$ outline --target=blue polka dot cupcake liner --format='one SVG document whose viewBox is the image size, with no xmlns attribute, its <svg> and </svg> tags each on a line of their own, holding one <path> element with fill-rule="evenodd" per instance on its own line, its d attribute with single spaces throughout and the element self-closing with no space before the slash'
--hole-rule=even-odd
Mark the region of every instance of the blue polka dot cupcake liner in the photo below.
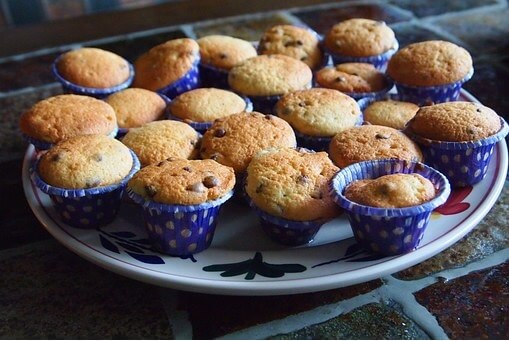
<svg viewBox="0 0 509 341">
<path fill-rule="evenodd" d="M 379 70 L 385 71 L 388 62 L 391 57 L 396 53 L 399 48 L 399 42 L 395 39 L 393 47 L 387 51 L 381 54 L 372 56 L 358 57 L 346 56 L 333 53 L 328 49 L 324 47 L 324 50 L 328 56 L 329 55 L 334 65 L 345 63 L 349 63 L 353 62 L 360 63 L 368 63 L 373 65 Z"/>
<path fill-rule="evenodd" d="M 485 178 L 495 145 L 507 135 L 509 131 L 508 123 L 500 117 L 501 125 L 501 129 L 495 134 L 486 138 L 477 141 L 459 142 L 455 142 L 435 141 L 423 138 L 414 134 L 410 130 L 405 131 L 420 147 L 423 153 L 426 164 L 430 165 L 446 175 L 450 182 L 452 187 L 457 188 L 476 184 Z"/>
<path fill-rule="evenodd" d="M 211 87 L 229 90 L 230 88 L 228 81 L 228 71 L 223 69 L 218 68 L 202 63 L 199 64 L 199 69 L 202 87 Z"/>
<path fill-rule="evenodd" d="M 167 119 L 180 121 L 188 124 L 192 127 L 197 131 L 202 134 L 213 125 L 214 121 L 206 122 L 198 122 L 182 119 L 173 115 L 172 116 L 171 107 L 167 105 L 166 115 Z M 244 100 L 246 104 L 244 111 L 249 112 L 253 111 L 253 105 L 250 99 L 244 96 L 241 96 Z"/>
<path fill-rule="evenodd" d="M 233 190 L 222 197 L 202 204 L 194 205 L 175 205 L 158 203 L 148 200 L 134 192 L 128 187 L 127 192 L 131 199 L 142 207 L 145 226 L 149 238 L 157 251 L 173 256 L 184 257 L 206 250 L 210 245 L 213 239 L 221 207 L 228 200 L 233 196 Z"/>
<path fill-rule="evenodd" d="M 195 89 L 200 87 L 200 74 L 198 64 L 199 66 L 200 58 L 198 55 L 196 59 L 191 68 L 184 76 L 170 84 L 156 91 L 157 92 L 166 96 L 171 99 L 173 99 L 179 95 L 190 90 Z"/>
<path fill-rule="evenodd" d="M 22 135 L 26 141 L 33 145 L 37 153 L 47 150 L 53 147 L 54 143 L 49 142 L 34 138 L 22 133 Z M 108 136 L 115 139 L 119 131 L 119 127 L 115 127 L 112 131 Z"/>
<path fill-rule="evenodd" d="M 52 72 L 54 76 L 61 85 L 63 89 L 64 93 L 69 94 L 84 95 L 102 99 L 116 92 L 120 91 L 129 87 L 133 81 L 135 72 L 132 64 L 128 62 L 129 72 L 129 76 L 125 81 L 118 85 L 112 87 L 104 88 L 97 88 L 81 86 L 71 82 L 65 79 L 58 71 L 57 64 L 61 56 L 59 56 L 52 65 Z"/>
<path fill-rule="evenodd" d="M 429 221 L 432 211 L 446 201 L 450 193 L 450 185 L 446 177 L 437 170 L 422 163 L 393 159 L 385 159 L 360 162 L 349 166 L 338 172 L 333 178 L 330 184 L 330 191 L 334 201 L 346 211 L 355 238 L 366 250 L 384 255 L 395 255 L 407 253 L 416 249 L 422 239 Z M 417 173 L 430 180 L 436 189 L 436 196 L 431 201 L 415 206 L 400 208 L 380 208 L 361 205 L 346 198 L 343 194 L 346 187 L 353 182 L 358 180 L 371 179 L 394 173 Z"/>
<path fill-rule="evenodd" d="M 253 106 L 253 110 L 264 114 L 273 114 L 275 105 L 282 96 L 283 95 L 277 95 L 275 96 L 249 96 Z"/>
<path fill-rule="evenodd" d="M 122 197 L 128 181 L 140 168 L 140 164 L 138 159 L 135 154 L 131 151 L 133 161 L 133 165 L 128 175 L 118 183 L 106 186 L 80 189 L 69 189 L 52 186 L 45 182 L 38 174 L 37 169 L 39 160 L 37 159 L 30 171 L 32 181 L 40 190 L 49 195 L 54 205 L 56 211 L 64 223 L 73 227 L 85 229 L 92 229 L 107 225 L 114 220 L 118 213 Z"/>
<path fill-rule="evenodd" d="M 259 218 L 261 227 L 266 235 L 274 241 L 280 244 L 288 246 L 296 246 L 305 245 L 311 243 L 321 227 L 328 220 L 322 220 L 298 221 L 290 220 L 272 215 L 260 209 L 250 200 L 250 206 Z"/>
<path fill-rule="evenodd" d="M 121 139 L 129 132 L 130 128 L 120 128 L 119 126 L 118 130 L 118 134 L 117 132 L 116 138 L 120 140 Z M 166 95 L 159 93 L 158 94 L 164 101 L 167 107 L 168 105 L 171 101 Z M 166 108 L 165 111 L 166 113 Z"/>
<path fill-rule="evenodd" d="M 471 71 L 462 79 L 456 82 L 437 86 L 422 87 L 416 86 L 410 86 L 394 81 L 398 94 L 402 101 L 412 102 L 420 106 L 440 103 L 454 101 L 458 99 L 462 86 L 466 82 L 473 76 L 474 71 L 472 68 Z"/>
</svg>

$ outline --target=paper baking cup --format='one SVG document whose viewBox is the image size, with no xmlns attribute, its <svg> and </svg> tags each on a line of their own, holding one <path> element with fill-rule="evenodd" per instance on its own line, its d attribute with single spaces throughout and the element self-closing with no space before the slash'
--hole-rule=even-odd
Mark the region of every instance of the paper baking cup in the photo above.
<svg viewBox="0 0 509 341">
<path fill-rule="evenodd" d="M 156 91 L 157 92 L 167 96 L 168 98 L 173 99 L 179 95 L 187 91 L 200 87 L 200 75 L 198 66 L 201 58 L 197 56 L 195 61 L 192 65 L 190 70 L 181 78 L 166 86 Z"/>
<path fill-rule="evenodd" d="M 173 115 L 171 111 L 171 106 L 167 106 L 166 115 L 167 119 L 180 121 L 188 124 L 192 127 L 197 131 L 202 134 L 213 125 L 214 121 L 204 122 L 198 122 L 186 120 Z M 244 96 L 241 96 L 244 100 L 246 104 L 244 111 L 249 112 L 253 111 L 253 105 L 250 99 Z"/>
<path fill-rule="evenodd" d="M 129 71 L 129 75 L 126 81 L 118 85 L 112 87 L 104 88 L 98 88 L 86 87 L 78 85 L 67 80 L 62 76 L 58 72 L 57 64 L 61 56 L 60 56 L 52 63 L 52 72 L 56 79 L 62 86 L 64 93 L 69 94 L 85 95 L 101 99 L 121 90 L 128 88 L 131 84 L 134 78 L 134 69 L 131 63 L 128 62 Z"/>
<path fill-rule="evenodd" d="M 420 106 L 441 103 L 445 102 L 456 101 L 460 93 L 463 84 L 469 80 L 473 75 L 474 71 L 473 69 L 462 79 L 456 82 L 437 86 L 422 87 L 416 86 L 410 86 L 394 81 L 398 94 L 402 101 L 412 102 Z"/>
<path fill-rule="evenodd" d="M 446 201 L 450 193 L 450 186 L 446 177 L 436 170 L 424 164 L 394 159 L 385 159 L 360 162 L 349 166 L 338 172 L 333 178 L 330 184 L 330 191 L 334 201 L 346 211 L 351 227 L 357 242 L 369 251 L 386 255 L 395 255 L 409 252 L 417 248 L 424 234 L 432 211 Z M 428 202 L 415 206 L 400 208 L 380 208 L 361 205 L 347 199 L 343 194 L 346 187 L 354 181 L 366 179 L 374 179 L 381 176 L 396 173 L 417 173 L 430 180 L 436 189 L 436 197 Z"/>
<path fill-rule="evenodd" d="M 223 69 L 218 68 L 207 64 L 200 63 L 199 65 L 200 79 L 201 77 L 202 87 L 211 87 L 229 90 L 230 88 L 228 81 L 228 71 Z"/>
<path fill-rule="evenodd" d="M 145 225 L 148 236 L 157 251 L 174 256 L 185 257 L 202 251 L 208 248 L 212 242 L 221 206 L 233 195 L 233 191 L 231 191 L 219 199 L 196 205 L 175 205 L 158 203 L 146 199 L 128 188 L 127 193 L 134 202 L 142 206 Z"/>
<path fill-rule="evenodd" d="M 121 203 L 122 196 L 128 181 L 140 168 L 140 163 L 134 152 L 130 151 L 133 161 L 133 165 L 128 175 L 118 183 L 112 185 L 82 189 L 69 189 L 52 186 L 45 182 L 39 175 L 38 170 L 39 158 L 30 169 L 31 178 L 34 183 L 40 190 L 49 195 L 53 202 L 55 209 L 60 216 L 63 222 L 71 226 L 79 228 L 90 229 L 103 226 L 113 221 L 117 214 Z"/>
<path fill-rule="evenodd" d="M 405 131 L 420 147 L 424 156 L 425 162 L 446 175 L 450 182 L 452 187 L 464 187 L 469 185 L 473 185 L 479 182 L 485 177 L 495 145 L 507 135 L 509 131 L 508 123 L 501 117 L 501 129 L 495 134 L 486 138 L 477 141 L 459 142 L 454 142 L 436 141 L 423 138 L 413 133 L 409 130 Z"/>
<path fill-rule="evenodd" d="M 359 63 L 368 63 L 374 65 L 378 69 L 384 71 L 387 65 L 388 61 L 392 56 L 399 48 L 399 42 L 395 39 L 393 47 L 387 51 L 381 54 L 372 56 L 361 57 L 357 57 L 347 56 L 336 54 L 332 52 L 328 49 L 324 47 L 326 54 L 330 56 L 334 65 L 338 64 L 354 62 Z"/>
<path fill-rule="evenodd" d="M 286 219 L 272 215 L 260 209 L 251 201 L 250 205 L 259 218 L 262 229 L 270 238 L 278 243 L 289 246 L 297 246 L 311 243 L 320 228 L 327 220 L 295 221 Z"/>
</svg>

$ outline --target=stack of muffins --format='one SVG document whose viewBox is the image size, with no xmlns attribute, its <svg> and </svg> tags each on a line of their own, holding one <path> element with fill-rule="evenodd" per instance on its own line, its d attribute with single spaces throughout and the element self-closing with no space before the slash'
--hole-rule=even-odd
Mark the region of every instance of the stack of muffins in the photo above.
<svg viewBox="0 0 509 341">
<path fill-rule="evenodd" d="M 147 232 L 159 251 L 176 256 L 186 256 L 206 249 L 211 243 L 220 207 L 236 191 L 245 193 L 238 200 L 247 202 L 261 218 L 261 223 L 270 238 L 287 245 L 309 244 L 323 223 L 339 215 L 341 206 L 348 211 L 356 197 L 369 198 L 357 205 L 384 207 L 398 205 L 434 208 L 426 202 L 442 203 L 448 195 L 448 180 L 455 187 L 476 184 L 484 177 L 495 144 L 507 134 L 507 123 L 491 110 L 479 104 L 456 101 L 461 87 L 473 74 L 472 59 L 465 49 L 447 41 L 427 41 L 408 45 L 400 50 L 394 32 L 383 22 L 366 19 L 350 19 L 334 25 L 323 39 L 308 27 L 280 25 L 269 28 L 256 44 L 232 37 L 214 35 L 195 40 L 188 38 L 169 40 L 140 55 L 132 64 L 115 54 L 95 48 L 83 48 L 65 53 L 54 62 L 53 71 L 67 94 L 42 100 L 22 115 L 20 125 L 23 134 L 39 153 L 31 178 L 46 192 L 56 187 L 59 196 L 88 196 L 116 183 L 126 186 L 130 199 L 144 208 Z M 358 183 L 344 193 L 362 193 L 344 198 L 338 184 L 349 185 L 359 172 L 380 175 L 378 163 L 386 159 L 396 160 L 384 167 L 394 173 L 419 173 L 421 178 L 392 177 L 362 190 L 365 182 Z M 405 233 L 393 233 L 407 244 L 404 248 L 387 242 L 388 251 L 363 239 L 363 233 L 356 231 L 355 235 L 369 250 L 390 254 L 407 252 L 417 247 L 419 241 Z M 78 227 L 97 227 L 112 220 L 80 218 L 65 222 Z M 54 181 L 47 168 L 65 180 L 65 173 L 79 174 L 82 181 L 75 183 Z M 425 191 L 427 195 L 393 200 L 390 193 L 404 193 L 409 190 Z M 342 168 L 351 169 L 345 184 L 338 179 Z M 119 166 L 113 180 L 103 184 L 102 179 L 110 178 L 113 166 Z M 439 169 L 448 179 L 443 178 L 423 163 Z M 90 211 L 94 205 L 88 204 L 73 210 Z M 415 221 L 422 228 L 427 218 Z M 76 153 L 69 161 L 69 152 Z M 354 214 L 352 219 L 364 220 Z"/>
</svg>

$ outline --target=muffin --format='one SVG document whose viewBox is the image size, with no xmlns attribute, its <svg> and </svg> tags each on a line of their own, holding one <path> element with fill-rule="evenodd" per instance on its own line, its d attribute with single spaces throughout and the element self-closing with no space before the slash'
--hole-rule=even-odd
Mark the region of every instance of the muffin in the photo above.
<svg viewBox="0 0 509 341">
<path fill-rule="evenodd" d="M 175 158 L 169 158 L 159 163 L 148 166 L 139 171 L 128 183 L 128 193 L 131 199 L 143 207 L 143 215 L 148 236 L 157 250 L 175 256 L 186 257 L 192 254 L 200 252 L 208 248 L 212 241 L 221 205 L 232 196 L 232 192 L 235 182 L 235 175 L 233 169 L 222 165 L 212 160 L 191 160 Z"/>
<path fill-rule="evenodd" d="M 102 98 L 121 90 L 129 87 L 132 82 L 134 75 L 134 71 L 132 65 L 126 60 L 120 56 L 111 52 L 97 48 L 79 48 L 60 55 L 55 61 L 52 66 L 52 70 L 54 75 L 61 84 L 65 93 L 92 96 L 98 98 Z"/>
<path fill-rule="evenodd" d="M 334 135 L 346 129 L 362 123 L 362 116 L 358 104 L 350 97 L 338 91 L 332 89 L 318 88 L 296 91 L 285 95 L 277 102 L 274 111 L 277 116 L 285 120 L 292 126 L 296 133 L 299 146 L 305 147 L 318 151 L 327 149 L 331 139 Z"/>
<path fill-rule="evenodd" d="M 258 51 L 259 55 L 279 54 L 288 56 L 300 60 L 309 66 L 313 71 L 325 65 L 326 60 L 320 46 L 320 40 L 317 33 L 308 28 L 305 28 L 292 25 L 276 25 L 265 31 L 259 42 Z"/>
<path fill-rule="evenodd" d="M 393 30 L 382 21 L 376 21 L 369 19 L 355 18 L 343 21 L 333 26 L 327 33 L 324 40 L 324 44 L 326 51 L 332 58 L 334 64 L 339 64 L 349 62 L 359 62 L 372 64 L 379 69 L 384 69 L 387 63 L 390 58 L 398 48 L 398 43 L 395 37 Z"/>
<path fill-rule="evenodd" d="M 424 164 L 402 160 L 392 159 L 390 160 L 372 160 L 360 162 L 347 167 L 338 172 L 333 178 L 330 184 L 331 193 L 335 202 L 346 211 L 356 241 L 367 250 L 387 256 L 396 255 L 411 252 L 418 247 L 424 235 L 432 211 L 446 201 L 450 193 L 450 186 L 445 176 L 434 169 Z"/>
<path fill-rule="evenodd" d="M 169 118 L 174 119 L 181 120 L 189 124 L 198 131 L 202 133 L 211 126 L 213 121 L 216 119 L 225 117 L 235 113 L 252 110 L 252 105 L 249 99 L 240 96 L 230 91 L 214 88 L 200 88 L 189 91 L 178 96 L 171 102 L 168 108 Z"/>
<path fill-rule="evenodd" d="M 127 181 L 139 170 L 139 163 L 135 155 L 127 147 L 117 140 L 103 135 L 83 135 L 73 137 L 59 143 L 40 156 L 32 170 L 32 180 L 40 189 L 51 197 L 57 211 L 65 223 L 72 226 L 82 228 L 96 228 L 110 223 L 116 216 Z"/>
<path fill-rule="evenodd" d="M 368 104 L 367 106 L 363 111 L 364 121 L 370 124 L 386 126 L 391 127 L 395 129 L 402 130 L 410 119 L 411 120 L 419 109 L 417 105 L 413 103 L 389 99 L 389 100 L 374 101 Z"/>
<path fill-rule="evenodd" d="M 200 64 L 200 74 L 203 86 L 228 89 L 228 73 L 231 68 L 249 58 L 257 56 L 257 52 L 253 45 L 249 42 L 241 39 L 223 35 L 208 35 L 197 40 L 200 50 L 201 59 Z"/>
<path fill-rule="evenodd" d="M 160 95 L 152 91 L 139 88 L 129 88 L 110 95 L 105 99 L 106 103 L 112 106 L 115 111 L 119 132 L 126 133 L 131 128 L 139 127 L 146 123 L 158 120 L 164 117 L 166 106 L 166 101 L 170 101 L 164 95 Z"/>
<path fill-rule="evenodd" d="M 113 137 L 117 134 L 117 123 L 114 109 L 106 102 L 87 96 L 67 94 L 65 95 L 59 95 L 42 100 L 38 102 L 20 116 L 20 129 L 27 140 L 31 143 L 39 150 L 43 150 L 48 149 L 56 143 L 75 136 L 90 134 L 101 134 Z"/>
<path fill-rule="evenodd" d="M 161 93 L 172 99 L 183 92 L 199 87 L 199 73 L 198 66 L 200 59 L 199 46 L 195 40 L 188 38 L 181 38 L 167 41 L 152 48 L 137 58 L 134 64 L 136 73 L 133 86 Z"/>
<path fill-rule="evenodd" d="M 294 132 L 290 125 L 284 120 L 272 115 L 265 115 L 258 112 L 243 112 L 228 116 L 222 119 L 217 119 L 209 129 L 204 133 L 201 144 L 200 152 L 202 159 L 212 159 L 222 164 L 233 168 L 237 174 L 244 173 L 249 163 L 255 154 L 261 150 L 276 147 L 296 147 L 296 140 Z"/>
<path fill-rule="evenodd" d="M 261 151 L 253 158 L 247 169 L 247 176 L 246 191 L 256 212 L 260 216 L 263 228 L 269 236 L 278 242 L 288 245 L 299 245 L 311 242 L 322 224 L 341 213 L 328 192 L 328 184 L 332 177 L 339 169 L 334 165 L 325 152 L 317 153 L 300 148 L 281 148 Z"/>
<path fill-rule="evenodd" d="M 273 108 L 280 96 L 293 91 L 306 89 L 311 87 L 312 77 L 311 69 L 304 63 L 300 61 L 290 57 L 282 55 L 263 55 L 248 59 L 231 69 L 229 73 L 228 80 L 230 86 L 234 91 L 250 98 L 253 103 L 254 110 L 269 114 L 272 113 Z"/>
<path fill-rule="evenodd" d="M 315 80 L 317 86 L 341 91 L 356 99 L 367 97 L 382 98 L 392 88 L 393 84 L 383 73 L 375 68 L 372 64 L 366 63 L 344 63 L 330 67 L 326 67 L 320 70 L 316 73 Z"/>
<path fill-rule="evenodd" d="M 164 120 L 147 123 L 138 128 L 131 128 L 121 141 L 136 153 L 143 167 L 152 164 L 157 163 L 170 157 L 175 157 L 187 159 L 192 159 L 196 157 L 198 153 L 198 146 L 200 138 L 200 134 L 188 125 L 182 122 L 170 120 Z"/>
<path fill-rule="evenodd" d="M 374 125 L 365 125 L 347 129 L 337 134 L 332 138 L 329 149 L 329 153 L 330 157 L 336 165 L 342 168 L 357 162 L 368 160 L 395 158 L 410 161 L 417 161 L 422 162 L 423 158 L 420 148 L 408 137 L 400 131 L 389 127 Z"/>
<path fill-rule="evenodd" d="M 447 176 L 453 187 L 462 187 L 477 183 L 485 177 L 495 144 L 506 136 L 508 131 L 507 123 L 491 109 L 478 103 L 457 101 L 422 107 L 408 124 L 405 132 L 419 144 L 423 151 L 426 163 L 436 168 Z"/>
<path fill-rule="evenodd" d="M 472 58 L 467 50 L 450 42 L 436 40 L 438 41 L 427 41 L 411 44 L 397 52 L 391 59 L 387 68 L 387 74 L 393 79 L 402 100 L 413 102 L 420 105 L 453 101 L 457 99 L 463 83 L 469 80 L 473 74 Z"/>
</svg>

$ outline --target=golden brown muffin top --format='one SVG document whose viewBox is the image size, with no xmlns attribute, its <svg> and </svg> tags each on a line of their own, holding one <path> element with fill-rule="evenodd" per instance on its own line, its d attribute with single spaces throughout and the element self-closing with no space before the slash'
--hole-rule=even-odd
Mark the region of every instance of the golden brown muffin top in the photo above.
<svg viewBox="0 0 509 341">
<path fill-rule="evenodd" d="M 270 149 L 262 151 L 255 156 L 249 165 L 247 171 L 247 182 L 246 191 L 257 207 L 270 214 L 291 220 L 302 221 L 332 218 L 339 214 L 339 208 L 333 201 L 329 193 L 328 186 L 330 180 L 339 169 L 331 161 L 325 152 L 316 153 L 294 148 L 283 148 L 279 149 Z"/>
<path fill-rule="evenodd" d="M 129 181 L 128 186 L 136 193 L 150 200 L 161 203 L 166 204 L 189 205 L 202 203 L 220 198 L 232 190 L 235 184 L 235 175 L 233 169 L 222 165 L 212 160 L 192 160 L 173 158 L 169 158 L 159 163 L 151 165 L 144 168 L 135 174 L 133 178 Z"/>
<path fill-rule="evenodd" d="M 404 129 L 407 122 L 414 117 L 419 108 L 416 104 L 408 102 L 392 100 L 388 100 L 384 101 L 376 101 L 370 104 L 364 111 L 364 121 L 376 125 L 381 125 L 391 127 L 400 130 Z"/>
<path fill-rule="evenodd" d="M 323 87 L 334 89 L 344 92 L 373 92 L 380 91 L 387 87 L 387 83 L 383 73 L 375 68 L 372 64 L 366 63 L 344 63 L 330 67 L 326 67 L 320 70 L 316 74 L 316 80 L 319 85 Z"/>
<path fill-rule="evenodd" d="M 228 71 L 234 66 L 247 59 L 257 55 L 256 49 L 254 47 L 250 42 L 234 37 L 222 35 L 208 35 L 197 40 L 200 49 L 201 61 L 202 64 L 209 65 L 224 70 Z"/>
</svg>

